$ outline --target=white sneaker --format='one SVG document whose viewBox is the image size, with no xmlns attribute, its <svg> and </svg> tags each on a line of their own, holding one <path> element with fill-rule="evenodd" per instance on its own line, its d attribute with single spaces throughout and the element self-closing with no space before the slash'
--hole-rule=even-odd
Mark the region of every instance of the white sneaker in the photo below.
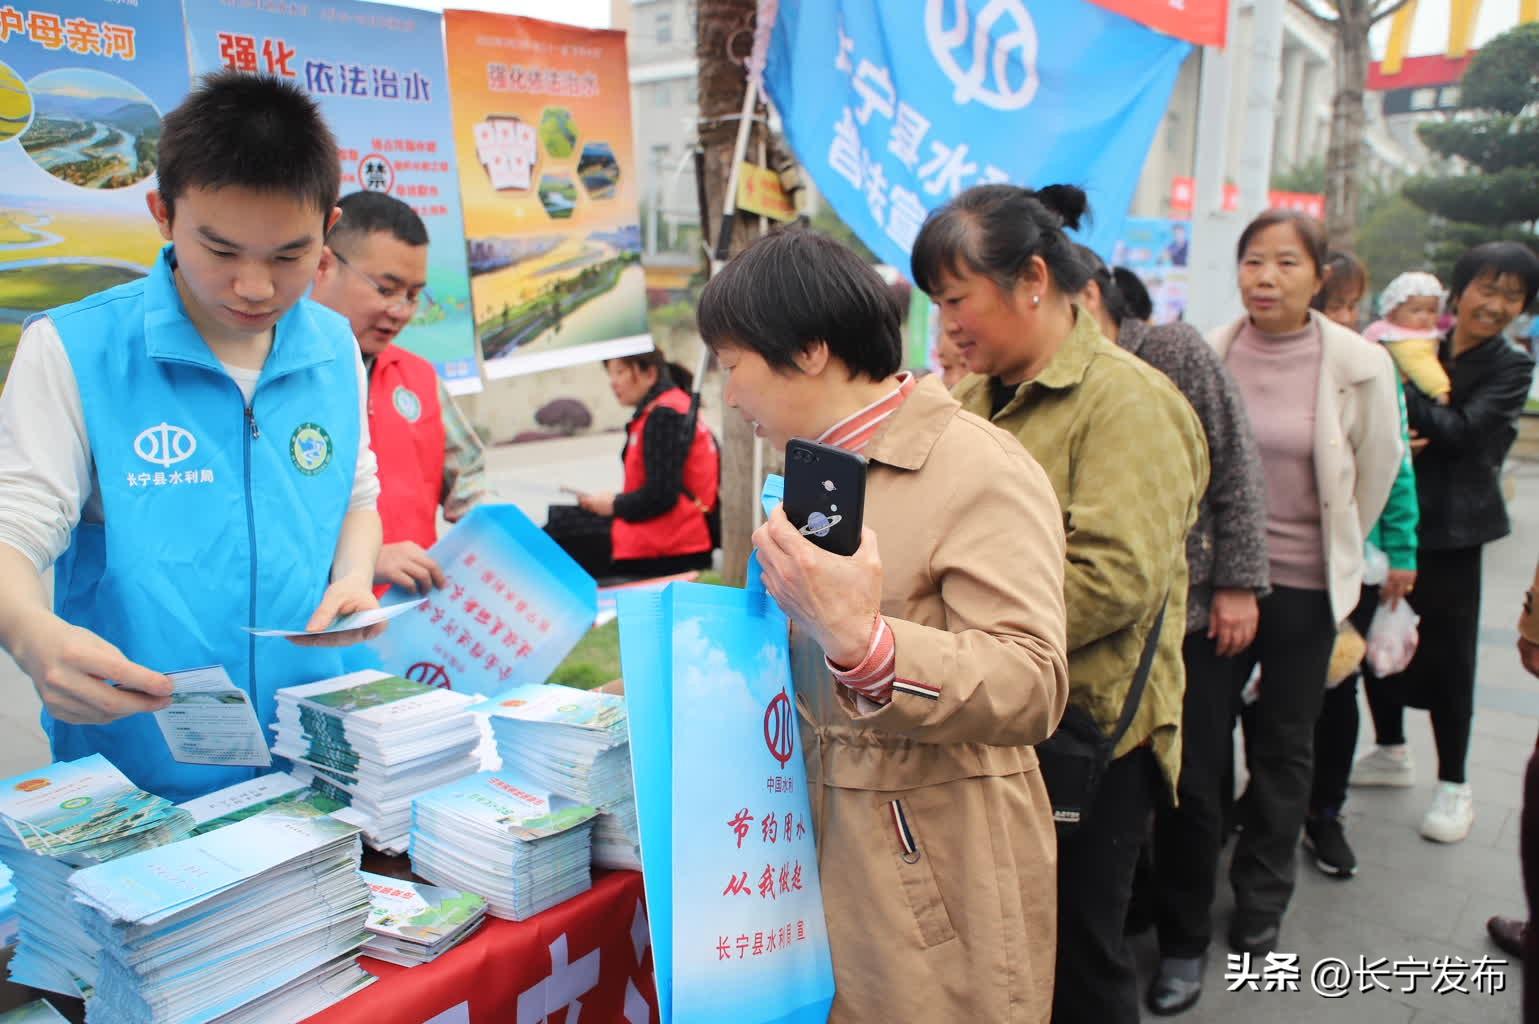
<svg viewBox="0 0 1539 1024">
<path fill-rule="evenodd" d="M 1420 828 L 1421 835 L 1427 839 L 1443 843 L 1456 843 L 1466 838 L 1471 830 L 1474 815 L 1471 787 L 1467 784 L 1440 782 L 1431 808 L 1424 818 Z"/>
<path fill-rule="evenodd" d="M 1407 746 L 1377 746 L 1370 752 L 1357 760 L 1353 767 L 1350 782 L 1355 786 L 1410 787 L 1414 785 L 1414 766 Z"/>
</svg>

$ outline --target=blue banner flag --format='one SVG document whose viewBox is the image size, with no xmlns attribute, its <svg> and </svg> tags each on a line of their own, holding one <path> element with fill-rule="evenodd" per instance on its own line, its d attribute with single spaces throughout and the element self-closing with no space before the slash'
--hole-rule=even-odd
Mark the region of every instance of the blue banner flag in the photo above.
<svg viewBox="0 0 1539 1024">
<path fill-rule="evenodd" d="M 1088 191 L 1093 218 L 1080 232 L 1081 240 L 1106 257 L 1117 239 L 1147 154 L 1189 46 L 1083 0 L 924 0 L 923 5 L 860 0 L 781 0 L 766 59 L 765 84 L 782 117 L 790 144 L 838 214 L 881 259 L 908 272 L 911 247 L 926 214 L 970 186 L 1001 181 L 1036 188 L 1056 183 L 1075 184 Z"/>
</svg>

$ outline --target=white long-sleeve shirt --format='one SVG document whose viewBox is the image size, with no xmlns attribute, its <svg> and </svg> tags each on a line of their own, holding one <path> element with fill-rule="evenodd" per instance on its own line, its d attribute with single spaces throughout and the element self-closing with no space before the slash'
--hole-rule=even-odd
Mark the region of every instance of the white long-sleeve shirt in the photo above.
<svg viewBox="0 0 1539 1024">
<path fill-rule="evenodd" d="M 24 329 L 0 399 L 0 541 L 25 554 L 41 574 L 66 550 L 72 532 L 80 521 L 102 523 L 103 513 L 78 384 L 63 343 L 51 319 L 40 318 Z M 374 508 L 379 492 L 376 458 L 370 447 L 367 411 L 368 380 L 355 348 L 359 389 L 359 446 L 350 509 Z M 261 371 L 223 365 L 250 405 Z"/>
</svg>

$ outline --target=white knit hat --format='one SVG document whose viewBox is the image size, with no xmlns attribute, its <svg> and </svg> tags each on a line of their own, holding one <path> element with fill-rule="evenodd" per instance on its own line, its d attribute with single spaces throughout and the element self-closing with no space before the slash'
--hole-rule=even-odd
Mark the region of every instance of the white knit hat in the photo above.
<svg viewBox="0 0 1539 1024">
<path fill-rule="evenodd" d="M 1400 274 L 1392 280 L 1382 293 L 1379 302 L 1379 311 L 1381 316 L 1387 316 L 1402 303 L 1412 298 L 1421 297 L 1433 297 L 1442 300 L 1445 294 L 1440 282 L 1433 274 L 1419 271 L 1408 271 Z"/>
</svg>

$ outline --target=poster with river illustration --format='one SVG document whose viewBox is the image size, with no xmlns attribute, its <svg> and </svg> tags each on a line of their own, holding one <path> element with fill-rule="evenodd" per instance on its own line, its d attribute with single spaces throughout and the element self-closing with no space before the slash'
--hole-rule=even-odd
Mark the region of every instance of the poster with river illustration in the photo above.
<svg viewBox="0 0 1539 1024">
<path fill-rule="evenodd" d="M 161 117 L 185 96 L 190 82 L 179 3 L 111 4 L 96 0 L 53 0 L 44 6 L 30 5 L 25 15 L 0 12 L 0 387 L 27 316 L 145 275 L 163 243 L 145 206 L 145 195 L 154 185 Z"/>
<path fill-rule="evenodd" d="M 476 335 L 488 378 L 495 379 L 557 369 L 652 349 L 647 327 L 637 180 L 633 151 L 624 32 L 585 29 L 515 16 L 452 10 L 445 14 L 446 43 L 450 54 L 454 135 L 463 204 Z"/>
</svg>

